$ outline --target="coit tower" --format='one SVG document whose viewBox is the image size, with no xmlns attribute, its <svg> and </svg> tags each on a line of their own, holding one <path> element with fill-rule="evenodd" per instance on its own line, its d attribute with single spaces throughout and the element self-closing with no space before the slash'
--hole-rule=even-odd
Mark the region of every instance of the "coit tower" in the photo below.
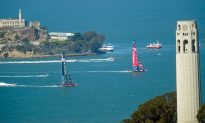
<svg viewBox="0 0 205 123">
<path fill-rule="evenodd" d="M 199 57 L 199 50 L 198 37 L 197 26 L 195 21 L 178 21 L 177 23 L 176 36 L 176 76 L 177 96 L 177 119 L 178 123 L 198 123 L 196 116 L 199 109 L 200 103 L 200 88 Z"/>
</svg>

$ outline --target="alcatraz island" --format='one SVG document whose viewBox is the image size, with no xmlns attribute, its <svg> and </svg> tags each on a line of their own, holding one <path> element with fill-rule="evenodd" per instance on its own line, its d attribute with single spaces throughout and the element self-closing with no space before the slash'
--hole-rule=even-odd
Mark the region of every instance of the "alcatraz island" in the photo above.
<svg viewBox="0 0 205 123">
<path fill-rule="evenodd" d="M 102 46 L 105 39 L 105 36 L 97 33 L 94 31 L 89 31 L 82 34 L 78 32 L 73 33 L 53 32 L 49 32 L 47 31 L 47 27 L 41 27 L 40 22 L 41 21 L 33 21 L 28 24 L 26 20 L 22 18 L 22 11 L 20 8 L 18 18 L 14 18 L 0 19 L 0 57 L 24 58 L 27 57 L 39 57 L 54 56 L 58 55 L 62 52 L 63 52 L 68 55 L 86 55 L 102 53 L 99 49 Z"/>
</svg>

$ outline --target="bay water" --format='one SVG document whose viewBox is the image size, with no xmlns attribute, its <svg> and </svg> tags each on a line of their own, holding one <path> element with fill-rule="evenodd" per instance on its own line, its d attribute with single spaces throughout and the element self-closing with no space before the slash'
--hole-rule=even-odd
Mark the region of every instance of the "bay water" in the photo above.
<svg viewBox="0 0 205 123">
<path fill-rule="evenodd" d="M 176 91 L 175 34 L 177 20 L 196 20 L 198 25 L 199 33 L 200 49 L 202 93 L 203 103 L 205 98 L 204 94 L 205 82 L 205 49 L 204 45 L 205 23 L 204 7 L 205 1 L 201 0 L 179 1 L 175 0 L 169 1 L 160 0 L 156 1 L 147 0 L 143 1 L 133 0 L 126 1 L 108 0 L 95 0 L 81 1 L 61 0 L 55 1 L 43 0 L 27 1 L 3 0 L 0 9 L 0 18 L 17 17 L 19 7 L 23 10 L 23 18 L 29 20 L 39 20 L 41 24 L 48 27 L 48 31 L 63 32 L 84 32 L 93 30 L 106 36 L 106 42 L 112 43 L 115 47 L 114 52 L 99 55 L 87 56 L 77 56 L 67 57 L 67 68 L 73 79 L 80 86 L 68 88 L 60 88 L 55 85 L 61 81 L 61 65 L 59 57 L 41 58 L 27 58 L 23 59 L 3 58 L 0 59 L 0 82 L 2 86 L 0 88 L 0 122 L 5 123 L 38 123 L 40 122 L 53 123 L 59 122 L 64 123 L 119 123 L 122 119 L 129 118 L 133 111 L 137 109 L 138 105 L 156 96 L 169 92 Z M 131 67 L 131 46 L 134 39 L 136 40 L 138 55 L 142 60 L 144 67 L 149 71 L 139 74 L 134 74 L 128 71 Z M 159 50 L 149 50 L 145 48 L 146 44 L 158 40 L 163 44 L 163 48 Z"/>
</svg>

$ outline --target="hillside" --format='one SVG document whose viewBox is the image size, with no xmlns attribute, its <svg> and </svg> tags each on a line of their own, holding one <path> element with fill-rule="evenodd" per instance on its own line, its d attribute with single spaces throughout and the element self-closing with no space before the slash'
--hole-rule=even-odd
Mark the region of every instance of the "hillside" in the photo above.
<svg viewBox="0 0 205 123">
<path fill-rule="evenodd" d="M 63 52 L 66 54 L 85 54 L 102 53 L 98 51 L 99 47 L 101 47 L 105 39 L 105 37 L 93 31 L 86 32 L 82 34 L 80 33 L 75 33 L 75 35 L 71 37 L 67 40 L 60 41 L 58 40 L 53 40 L 49 39 L 49 36 L 46 30 L 40 29 L 31 28 L 25 27 L 27 28 L 20 29 L 16 29 L 8 28 L 0 29 L 0 57 L 34 57 L 53 56 L 59 54 Z"/>
</svg>

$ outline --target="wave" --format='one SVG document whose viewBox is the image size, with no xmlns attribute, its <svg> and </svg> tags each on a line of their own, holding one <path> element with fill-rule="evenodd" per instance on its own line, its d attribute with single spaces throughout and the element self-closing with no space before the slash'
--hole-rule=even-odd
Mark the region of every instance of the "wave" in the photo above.
<svg viewBox="0 0 205 123">
<path fill-rule="evenodd" d="M 123 70 L 121 71 L 79 71 L 79 73 L 129 73 L 132 71 L 127 70 Z M 76 70 L 75 72 L 72 73 L 78 73 Z"/>
<path fill-rule="evenodd" d="M 4 75 L 5 76 L 0 76 L 0 78 L 39 78 L 48 77 L 50 75 L 48 74 L 44 74 L 40 75 L 20 75 L 16 76 L 18 75 L 14 76 L 10 76 Z"/>
<path fill-rule="evenodd" d="M 9 83 L 0 82 L 0 87 L 13 87 L 17 85 L 15 84 L 7 84 Z"/>
<path fill-rule="evenodd" d="M 37 73 L 46 74 L 48 72 L 29 72 L 17 71 L 9 71 L 7 72 L 0 72 L 1 73 L 11 73 L 9 74 L 14 73 L 19 73 L 17 74 L 22 73 L 20 74 L 24 73 L 31 74 Z M 50 71 L 49 70 L 49 72 L 50 72 Z"/>
<path fill-rule="evenodd" d="M 46 63 L 53 63 L 62 62 L 58 60 L 51 60 L 49 61 L 10 61 L 4 62 L 0 62 L 0 64 L 33 64 Z M 70 61 L 69 59 L 68 61 Z"/>
<path fill-rule="evenodd" d="M 58 63 L 62 61 L 59 60 L 50 60 L 46 61 L 4 61 L 6 62 L 1 61 L 0 64 L 35 64 L 50 63 Z M 116 60 L 114 58 L 110 57 L 109 58 L 101 59 L 86 59 L 76 60 L 74 59 L 70 60 L 66 60 L 66 62 L 110 62 Z"/>
<path fill-rule="evenodd" d="M 123 71 L 88 71 L 86 72 L 93 73 L 129 73 L 131 71 L 125 70 Z"/>
<path fill-rule="evenodd" d="M 108 57 L 110 58 L 100 59 L 87 59 L 77 60 L 77 62 L 111 62 L 115 60 L 113 57 Z"/>
<path fill-rule="evenodd" d="M 19 85 L 12 83 L 12 84 L 1 82 L 0 83 L 0 87 L 27 87 L 40 88 L 51 88 L 60 87 L 56 85 L 47 85 L 43 86 L 37 85 Z"/>
<path fill-rule="evenodd" d="M 37 85 L 16 85 L 16 87 L 27 87 L 40 88 L 53 88 L 58 87 L 60 86 L 54 85 L 47 85 L 43 86 Z"/>
</svg>

